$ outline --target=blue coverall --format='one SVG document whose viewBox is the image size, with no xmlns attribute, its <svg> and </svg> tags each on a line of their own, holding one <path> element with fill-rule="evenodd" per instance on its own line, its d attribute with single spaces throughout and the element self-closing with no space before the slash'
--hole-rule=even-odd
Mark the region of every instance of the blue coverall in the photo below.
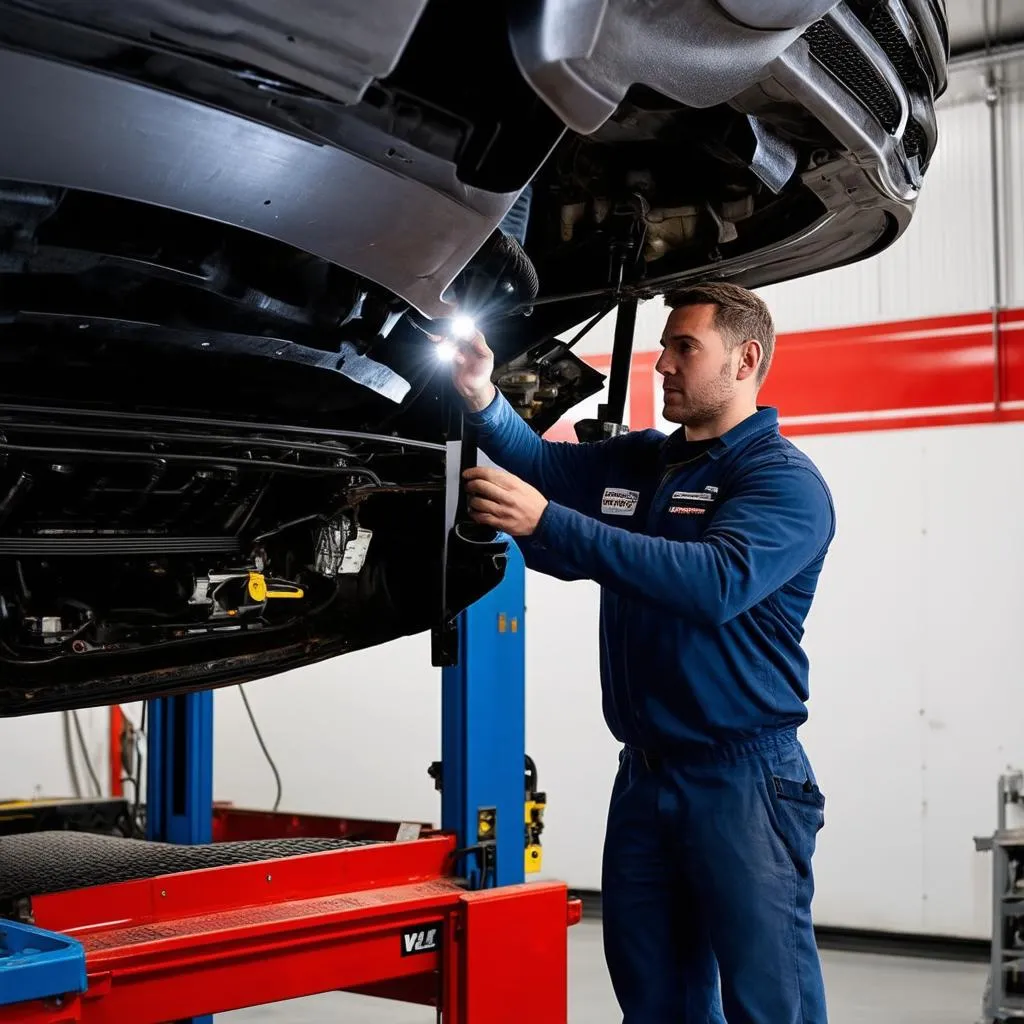
<svg viewBox="0 0 1024 1024">
<path fill-rule="evenodd" d="M 477 427 L 480 447 L 500 466 L 539 489 L 550 501 L 534 535 L 519 542 L 528 566 L 564 579 L 590 578 L 601 584 L 600 659 L 604 716 L 623 748 L 609 808 L 603 864 L 602 897 L 606 960 L 626 1024 L 720 1024 L 760 1024 L 825 1024 L 827 1009 L 811 920 L 812 856 L 824 816 L 824 800 L 796 731 L 807 718 L 808 661 L 801 647 L 804 620 L 836 525 L 831 495 L 814 464 L 779 433 L 776 410 L 764 407 L 722 437 L 705 443 L 646 429 L 592 444 L 542 442 L 500 394 L 487 409 L 468 418 Z"/>
</svg>

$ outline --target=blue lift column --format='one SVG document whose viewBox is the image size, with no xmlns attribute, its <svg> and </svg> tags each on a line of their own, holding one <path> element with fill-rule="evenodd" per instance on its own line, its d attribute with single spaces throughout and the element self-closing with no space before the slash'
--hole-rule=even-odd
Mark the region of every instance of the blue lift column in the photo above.
<svg viewBox="0 0 1024 1024">
<path fill-rule="evenodd" d="M 525 704 L 525 568 L 519 548 L 509 539 L 507 569 L 502 583 L 458 616 L 458 664 L 442 671 L 442 829 L 457 833 L 460 848 L 467 851 L 458 870 L 474 888 L 511 885 L 524 882 Z"/>
<path fill-rule="evenodd" d="M 212 841 L 213 773 L 213 692 L 207 691 L 151 700 L 147 707 L 147 746 L 146 833 L 149 840 L 183 844 L 208 843 Z M 213 1024 L 213 1015 L 203 1015 L 177 1024 Z"/>
<path fill-rule="evenodd" d="M 182 844 L 208 843 L 212 841 L 213 769 L 213 692 L 205 691 L 149 701 L 147 715 L 147 839 Z"/>
</svg>

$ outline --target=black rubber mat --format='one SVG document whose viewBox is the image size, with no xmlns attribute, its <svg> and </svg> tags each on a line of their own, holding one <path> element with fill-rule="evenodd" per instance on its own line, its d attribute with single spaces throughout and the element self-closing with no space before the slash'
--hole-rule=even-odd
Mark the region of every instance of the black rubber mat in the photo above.
<svg viewBox="0 0 1024 1024">
<path fill-rule="evenodd" d="M 177 845 L 102 835 L 61 831 L 0 836 L 0 901 L 194 870 L 372 845 L 373 842 L 323 838 L 299 838 L 269 839 L 197 845 Z"/>
</svg>

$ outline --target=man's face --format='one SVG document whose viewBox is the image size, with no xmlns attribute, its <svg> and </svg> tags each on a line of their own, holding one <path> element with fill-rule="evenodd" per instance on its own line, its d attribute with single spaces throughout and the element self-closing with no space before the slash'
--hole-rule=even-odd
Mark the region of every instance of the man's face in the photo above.
<svg viewBox="0 0 1024 1024">
<path fill-rule="evenodd" d="M 730 352 L 722 336 L 714 325 L 715 306 L 708 304 L 701 304 L 673 310 L 667 319 L 662 338 L 663 351 L 654 369 L 663 377 L 664 399 L 663 416 L 670 422 L 695 427 L 714 420 L 729 404 L 736 392 L 739 346 Z"/>
</svg>

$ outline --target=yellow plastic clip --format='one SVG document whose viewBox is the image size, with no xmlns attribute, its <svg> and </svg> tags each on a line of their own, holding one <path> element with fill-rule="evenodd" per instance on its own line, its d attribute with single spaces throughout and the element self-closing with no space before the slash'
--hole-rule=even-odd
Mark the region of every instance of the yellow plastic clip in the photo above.
<svg viewBox="0 0 1024 1024">
<path fill-rule="evenodd" d="M 248 592 L 251 599 L 259 604 L 269 599 L 300 599 L 304 597 L 304 592 L 302 588 L 292 586 L 288 584 L 275 583 L 276 588 L 285 586 L 289 589 L 268 589 L 266 579 L 262 573 L 250 572 L 248 580 Z"/>
<path fill-rule="evenodd" d="M 526 832 L 525 859 L 525 871 L 528 874 L 542 871 L 543 853 L 540 837 L 543 827 L 543 819 L 546 806 L 546 800 L 528 799 L 524 804 Z"/>
<path fill-rule="evenodd" d="M 542 860 L 543 856 L 541 844 L 529 844 L 525 849 L 525 858 L 524 869 L 527 874 L 541 872 L 543 864 Z"/>
</svg>

